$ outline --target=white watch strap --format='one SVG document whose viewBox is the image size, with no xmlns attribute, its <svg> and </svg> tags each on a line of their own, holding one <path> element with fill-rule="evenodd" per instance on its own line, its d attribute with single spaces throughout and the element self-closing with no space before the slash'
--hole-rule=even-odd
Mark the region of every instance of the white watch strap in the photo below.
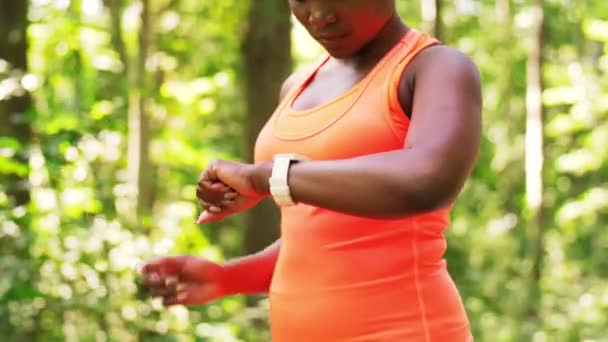
<svg viewBox="0 0 608 342">
<path fill-rule="evenodd" d="M 272 174 L 269 180 L 270 191 L 276 203 L 280 206 L 288 206 L 296 204 L 292 199 L 288 183 L 288 177 L 290 165 L 294 161 L 303 161 L 308 159 L 302 156 L 294 154 L 276 154 L 274 160 Z"/>
</svg>

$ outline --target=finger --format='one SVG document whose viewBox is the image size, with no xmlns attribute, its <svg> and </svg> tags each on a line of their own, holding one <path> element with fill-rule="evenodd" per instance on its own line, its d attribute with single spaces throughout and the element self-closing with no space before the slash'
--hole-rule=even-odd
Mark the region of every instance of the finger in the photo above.
<svg viewBox="0 0 608 342">
<path fill-rule="evenodd" d="M 228 207 L 234 204 L 236 202 L 233 200 L 225 200 L 221 201 L 221 206 L 224 208 Z"/>
<path fill-rule="evenodd" d="M 222 211 L 223 210 L 219 207 L 215 206 L 210 206 L 208 209 L 209 212 L 213 214 L 220 214 Z"/>
<path fill-rule="evenodd" d="M 157 263 L 153 261 L 154 262 L 149 262 L 144 264 L 140 269 L 140 273 L 143 275 L 147 275 L 146 274 L 158 271 L 158 267 Z"/>
<path fill-rule="evenodd" d="M 215 182 L 210 185 L 209 189 L 213 191 L 220 192 L 226 192 L 230 190 L 230 187 L 225 184 L 222 182 Z"/>
<path fill-rule="evenodd" d="M 199 199 L 199 203 L 200 207 L 201 207 L 205 210 L 209 210 L 209 209 L 211 205 L 210 203 L 200 200 Z"/>
<path fill-rule="evenodd" d="M 166 278 L 165 277 L 164 285 L 168 287 L 174 287 L 178 285 L 179 281 L 178 277 L 174 276 L 170 276 Z"/>
<path fill-rule="evenodd" d="M 207 167 L 207 168 L 203 170 L 199 176 L 199 183 L 203 181 L 216 181 L 218 180 L 216 175 L 212 167 Z"/>
<path fill-rule="evenodd" d="M 156 287 L 150 288 L 150 293 L 155 297 L 167 297 L 176 296 L 177 294 L 177 290 L 175 286 L 168 287 L 164 286 L 160 286 L 162 287 Z"/>
<path fill-rule="evenodd" d="M 224 199 L 225 195 L 225 193 L 224 192 L 212 191 L 201 187 L 197 187 L 196 194 L 197 198 L 202 201 L 213 204 L 219 203 L 220 201 Z"/>
<path fill-rule="evenodd" d="M 190 304 L 191 298 L 192 297 L 188 290 L 181 290 L 183 291 L 176 292 L 173 294 L 166 296 L 163 297 L 163 305 L 167 306 L 176 305 L 186 305 Z"/>
<path fill-rule="evenodd" d="M 214 286 L 208 284 L 201 286 L 197 284 L 190 284 L 184 283 L 179 285 L 180 286 L 176 294 L 172 296 L 168 296 L 164 298 L 163 303 L 166 305 L 188 305 L 203 304 L 215 298 L 216 296 L 216 291 Z"/>
<path fill-rule="evenodd" d="M 160 275 L 156 272 L 151 272 L 143 275 L 143 284 L 147 287 L 154 287 L 162 285 L 162 279 Z"/>
<path fill-rule="evenodd" d="M 222 182 L 202 181 L 198 184 L 198 188 L 204 191 L 215 193 L 225 193 L 232 190 L 231 189 L 228 185 L 227 185 Z"/>
<path fill-rule="evenodd" d="M 223 205 L 224 200 L 219 200 L 216 202 L 210 203 L 205 201 L 201 201 L 205 203 L 200 203 L 202 208 L 208 211 L 215 212 L 213 213 L 217 213 L 221 212 L 221 209 Z"/>
<path fill-rule="evenodd" d="M 175 296 L 171 296 L 163 297 L 163 305 L 168 306 L 176 305 L 178 304 L 177 295 L 173 295 Z"/>
<path fill-rule="evenodd" d="M 144 278 L 149 278 L 146 280 L 154 284 L 161 283 L 165 282 L 167 278 L 174 277 L 178 277 L 184 264 L 184 263 L 188 261 L 189 256 L 178 256 L 176 257 L 166 257 L 160 258 L 147 264 L 143 268 L 143 274 Z"/>
<path fill-rule="evenodd" d="M 185 283 L 179 283 L 176 287 L 176 294 L 179 294 L 187 291 L 188 287 L 189 286 Z"/>
<path fill-rule="evenodd" d="M 177 305 L 178 304 L 188 304 L 189 301 L 191 296 L 190 297 L 190 292 L 186 290 L 183 290 L 178 292 L 176 297 L 175 297 Z"/>
<path fill-rule="evenodd" d="M 238 192 L 233 191 L 229 191 L 224 194 L 224 199 L 227 200 L 232 200 L 238 197 L 239 196 Z"/>
<path fill-rule="evenodd" d="M 198 186 L 210 191 L 222 191 L 217 189 L 221 188 L 221 186 L 223 183 L 218 180 L 203 180 L 199 181 Z M 224 185 L 224 187 L 228 187 L 226 186 Z"/>
<path fill-rule="evenodd" d="M 226 199 L 219 202 L 219 207 L 217 203 L 215 205 L 205 201 L 199 199 L 199 203 L 202 208 L 208 211 L 210 211 L 214 213 L 218 213 L 221 212 L 221 208 L 229 207 L 235 203 L 235 199 Z M 220 209 L 219 211 L 216 209 Z"/>
</svg>

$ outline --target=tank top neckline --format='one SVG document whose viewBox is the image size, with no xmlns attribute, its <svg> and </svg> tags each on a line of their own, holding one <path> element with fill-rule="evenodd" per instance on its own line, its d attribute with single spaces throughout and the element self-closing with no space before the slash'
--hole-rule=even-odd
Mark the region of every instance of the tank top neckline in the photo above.
<svg viewBox="0 0 608 342">
<path fill-rule="evenodd" d="M 377 74 L 391 56 L 398 51 L 401 46 L 411 42 L 416 35 L 417 31 L 411 27 L 403 36 L 371 69 L 363 78 L 350 88 L 335 98 L 321 104 L 308 109 L 300 110 L 294 109 L 293 106 L 295 102 L 311 82 L 321 68 L 330 60 L 331 56 L 326 54 L 308 76 L 304 80 L 287 100 L 286 110 L 290 116 L 301 116 L 310 114 L 323 109 L 352 95 L 361 89 L 366 84 L 370 81 L 373 75 Z"/>
</svg>

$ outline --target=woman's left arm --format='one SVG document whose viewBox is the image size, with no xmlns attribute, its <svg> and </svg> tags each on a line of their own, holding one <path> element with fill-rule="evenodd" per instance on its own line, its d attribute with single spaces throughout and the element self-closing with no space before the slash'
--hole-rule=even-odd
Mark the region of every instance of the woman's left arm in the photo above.
<svg viewBox="0 0 608 342">
<path fill-rule="evenodd" d="M 454 49 L 441 46 L 427 49 L 417 59 L 414 71 L 415 83 L 411 120 L 404 149 L 364 156 L 344 160 L 299 162 L 290 167 L 288 182 L 293 199 L 298 202 L 355 215 L 376 218 L 389 218 L 417 214 L 441 208 L 450 204 L 455 200 L 471 171 L 478 154 L 481 128 L 481 90 L 478 70 L 468 57 Z M 244 167 L 246 177 L 260 195 L 268 195 L 272 162 L 264 162 Z M 215 165 L 220 180 L 227 179 L 230 186 L 232 170 L 242 169 L 229 162 L 220 162 Z"/>
</svg>

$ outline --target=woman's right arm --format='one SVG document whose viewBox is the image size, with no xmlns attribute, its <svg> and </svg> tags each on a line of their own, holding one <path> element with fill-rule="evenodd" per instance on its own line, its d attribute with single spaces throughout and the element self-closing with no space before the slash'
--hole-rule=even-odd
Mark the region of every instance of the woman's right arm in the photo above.
<svg viewBox="0 0 608 342">
<path fill-rule="evenodd" d="M 267 293 L 269 289 L 280 250 L 281 240 L 279 239 L 272 244 L 258 253 L 235 259 L 228 261 L 222 265 L 222 294 L 225 296 L 237 294 L 250 294 Z"/>
<path fill-rule="evenodd" d="M 258 253 L 231 260 L 221 265 L 222 269 L 222 295 L 267 293 L 269 289 L 280 250 L 281 240 L 279 239 L 272 244 Z M 304 71 L 300 71 L 289 76 L 284 82 L 281 87 L 279 97 L 279 102 L 283 100 L 296 83 L 298 78 L 302 77 Z M 208 210 L 200 216 L 198 223 L 206 223 L 220 220 L 233 213 L 220 212 L 214 213 Z M 206 209 L 213 207 L 219 211 L 221 199 L 213 203 L 209 203 L 201 202 Z M 199 185 L 198 196 L 202 202 L 204 195 L 204 188 Z"/>
<path fill-rule="evenodd" d="M 222 265 L 226 295 L 241 294 L 246 294 L 267 293 L 269 290 L 273 274 L 280 250 L 281 240 L 279 239 L 272 244 L 258 253 L 231 260 Z M 302 71 L 291 74 L 284 82 L 281 87 L 279 97 L 279 102 L 283 100 L 288 93 L 294 86 L 298 78 L 302 77 Z M 206 214 L 210 216 L 214 216 L 211 212 Z M 218 215 L 218 217 L 226 216 L 224 215 Z"/>
</svg>

